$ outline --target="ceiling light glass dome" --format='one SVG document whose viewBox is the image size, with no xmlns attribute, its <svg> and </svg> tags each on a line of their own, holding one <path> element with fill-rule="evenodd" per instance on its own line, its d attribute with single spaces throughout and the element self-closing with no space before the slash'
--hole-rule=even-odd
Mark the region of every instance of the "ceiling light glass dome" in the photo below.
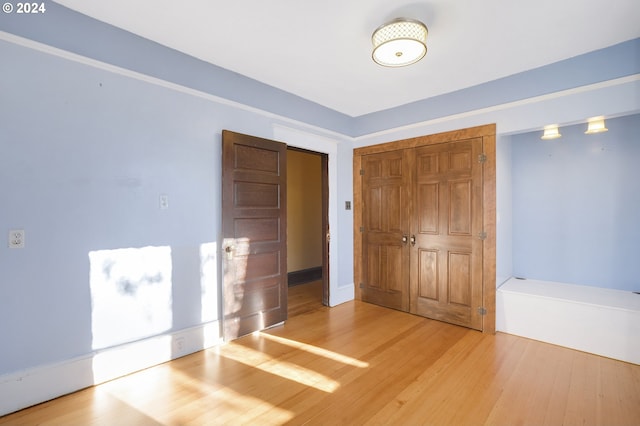
<svg viewBox="0 0 640 426">
<path fill-rule="evenodd" d="M 381 65 L 391 67 L 399 67 L 409 65 L 417 62 L 425 56 L 427 51 L 426 41 L 428 33 L 427 27 L 422 22 L 415 20 L 402 18 L 398 18 L 382 26 L 375 30 L 372 36 L 373 50 L 372 57 L 375 62 Z"/>
</svg>

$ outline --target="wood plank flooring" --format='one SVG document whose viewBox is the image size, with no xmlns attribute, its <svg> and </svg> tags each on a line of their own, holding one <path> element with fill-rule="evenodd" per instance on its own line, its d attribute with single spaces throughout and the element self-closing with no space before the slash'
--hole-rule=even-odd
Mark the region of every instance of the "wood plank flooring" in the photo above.
<svg viewBox="0 0 640 426">
<path fill-rule="evenodd" d="M 505 334 L 485 335 L 479 332 L 356 301 L 352 301 L 333 308 L 321 307 L 290 318 L 284 325 L 161 365 L 0 418 L 1 425 L 208 425 L 229 424 L 274 425 L 278 424 L 375 425 L 640 425 L 640 366 L 626 363 Z"/>
<path fill-rule="evenodd" d="M 289 318 L 315 310 L 322 307 L 322 280 L 318 280 L 315 281 L 288 287 L 288 314 Z"/>
</svg>

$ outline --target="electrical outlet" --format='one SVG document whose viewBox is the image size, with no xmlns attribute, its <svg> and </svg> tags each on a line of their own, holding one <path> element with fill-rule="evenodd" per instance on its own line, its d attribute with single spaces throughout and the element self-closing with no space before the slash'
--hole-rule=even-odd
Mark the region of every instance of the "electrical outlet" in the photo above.
<svg viewBox="0 0 640 426">
<path fill-rule="evenodd" d="M 25 248 L 25 231 L 20 229 L 18 230 L 9 230 L 8 244 L 9 248 Z"/>
<path fill-rule="evenodd" d="M 174 338 L 174 347 L 176 354 L 180 354 L 184 352 L 185 348 L 185 338 L 183 337 L 176 337 L 178 338 Z"/>
</svg>

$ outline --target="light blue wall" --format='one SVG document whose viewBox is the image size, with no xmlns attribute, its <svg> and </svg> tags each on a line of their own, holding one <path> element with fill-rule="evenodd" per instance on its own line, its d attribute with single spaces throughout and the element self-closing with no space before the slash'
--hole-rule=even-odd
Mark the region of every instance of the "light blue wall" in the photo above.
<svg viewBox="0 0 640 426">
<path fill-rule="evenodd" d="M 640 142 L 640 115 L 632 115 L 606 121 L 609 132 L 585 136 L 585 124 L 561 127 L 562 138 L 545 141 L 540 139 L 540 131 L 512 136 L 513 274 L 522 277 L 627 290 L 640 291 Z"/>
<path fill-rule="evenodd" d="M 512 156 L 511 149 L 511 136 L 502 135 L 497 137 L 496 142 L 496 285 L 499 286 L 511 277 L 513 267 L 512 260 L 512 189 L 511 160 Z"/>
<path fill-rule="evenodd" d="M 351 117 L 300 97 L 166 47 L 71 10 L 53 2 L 47 2 L 45 14 L 0 14 L 0 30 L 89 58 L 131 70 L 249 106 L 292 118 L 299 121 L 346 134 L 351 133 Z"/>
<path fill-rule="evenodd" d="M 353 228 L 353 210 L 345 210 L 345 201 L 350 201 L 353 208 L 353 175 L 352 171 L 353 157 L 353 148 L 351 144 L 339 144 L 337 157 L 342 161 L 338 166 L 339 183 L 336 195 L 338 206 L 338 210 L 342 212 L 342 220 L 339 221 L 337 229 L 330 229 L 332 237 L 339 240 L 338 251 L 338 268 L 344 274 L 341 282 L 348 283 L 354 283 Z"/>
<path fill-rule="evenodd" d="M 0 40 L 0 157 L 4 165 L 0 169 L 0 225 L 5 239 L 9 229 L 25 229 L 27 246 L 23 249 L 0 248 L 0 374 L 52 363 L 92 353 L 92 302 L 90 288 L 90 252 L 147 247 L 169 247 L 171 252 L 171 328 L 167 331 L 184 329 L 202 324 L 202 248 L 213 242 L 214 252 L 220 235 L 221 135 L 222 128 L 272 139 L 277 119 L 224 104 L 9 43 Z M 338 171 L 351 178 L 350 146 L 338 148 L 346 155 L 338 159 Z M 352 269 L 346 261 L 344 274 L 338 270 L 338 285 L 352 285 Z M 337 229 L 349 229 L 350 214 L 338 215 Z M 159 210 L 159 194 L 169 195 L 169 210 Z M 208 312 L 207 318 L 218 319 L 218 312 Z M 345 198 L 350 187 L 345 186 L 339 196 Z M 213 284 L 219 292 L 219 271 Z M 350 236 L 344 256 L 349 258 Z"/>
</svg>

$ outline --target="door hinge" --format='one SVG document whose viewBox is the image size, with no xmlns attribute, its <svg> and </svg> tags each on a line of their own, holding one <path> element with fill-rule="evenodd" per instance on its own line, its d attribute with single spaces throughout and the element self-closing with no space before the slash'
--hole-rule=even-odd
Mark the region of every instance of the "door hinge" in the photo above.
<svg viewBox="0 0 640 426">
<path fill-rule="evenodd" d="M 482 153 L 478 155 L 478 162 L 483 163 L 485 163 L 487 160 L 487 156 L 483 153 Z"/>
<path fill-rule="evenodd" d="M 359 174 L 362 176 L 364 176 L 365 172 L 364 169 L 360 169 Z"/>
<path fill-rule="evenodd" d="M 487 312 L 486 308 L 482 307 L 479 307 L 477 310 L 479 315 L 486 315 L 487 313 Z"/>
<path fill-rule="evenodd" d="M 479 233 L 478 236 L 479 239 L 484 241 L 487 237 L 487 233 L 484 231 L 483 231 Z"/>
<path fill-rule="evenodd" d="M 362 288 L 360 289 L 364 288 L 364 284 L 363 283 L 359 283 L 359 288 Z"/>
<path fill-rule="evenodd" d="M 360 232 L 364 232 L 364 227 L 361 227 L 359 228 Z"/>
</svg>

